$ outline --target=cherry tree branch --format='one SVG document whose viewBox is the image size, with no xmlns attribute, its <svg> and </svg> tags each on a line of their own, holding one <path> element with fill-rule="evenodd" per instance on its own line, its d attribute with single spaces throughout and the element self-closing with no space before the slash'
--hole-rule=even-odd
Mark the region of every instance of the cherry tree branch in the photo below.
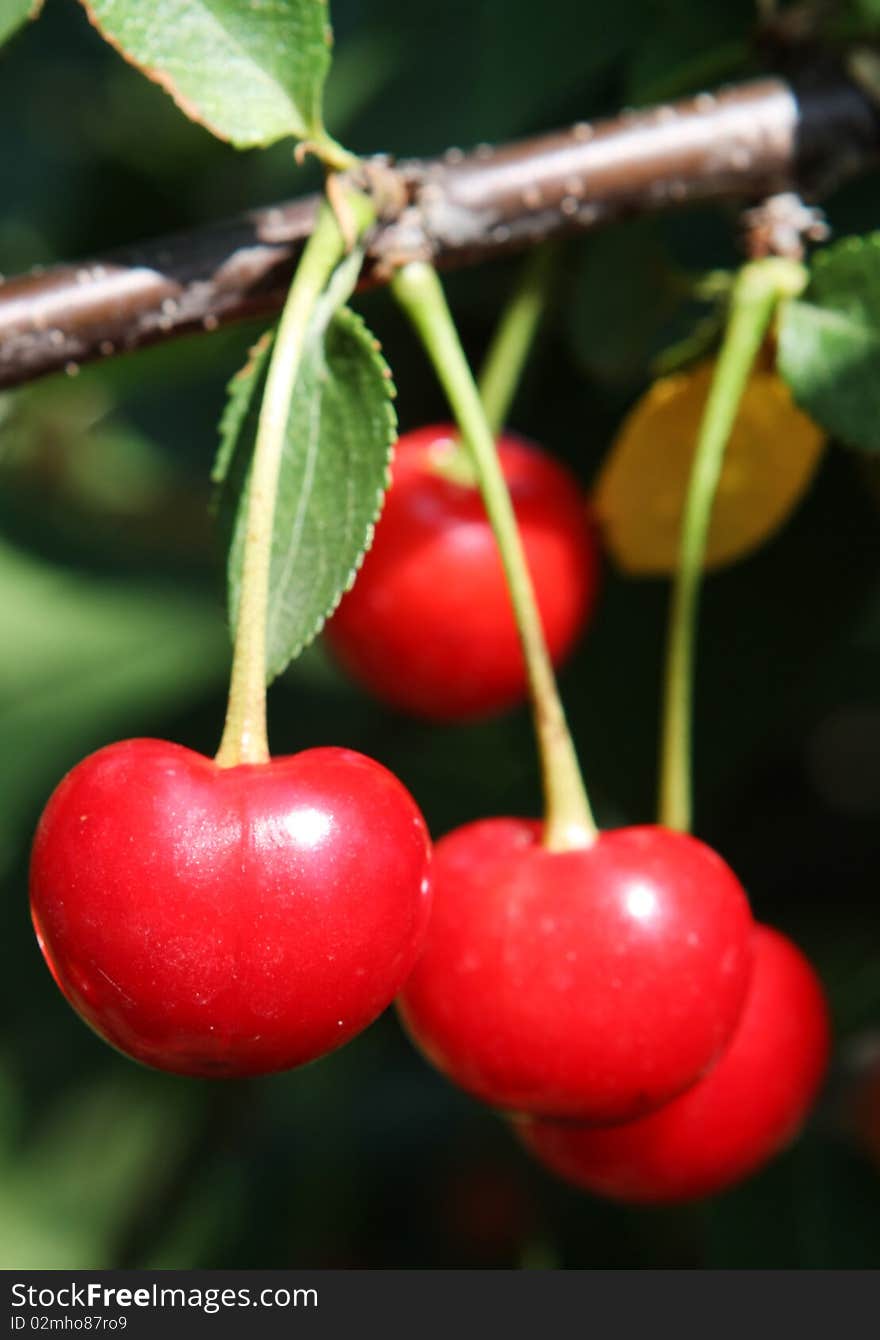
<svg viewBox="0 0 880 1340">
<path fill-rule="evenodd" d="M 498 147 L 481 146 L 468 153 L 450 149 L 441 159 L 372 164 L 385 173 L 394 203 L 372 235 L 362 284 L 385 283 L 396 264 L 423 258 L 443 267 L 477 263 L 554 238 L 602 227 L 620 218 L 713 201 L 757 202 L 787 191 L 818 201 L 845 180 L 868 170 L 880 160 L 880 110 L 856 84 L 834 69 L 801 83 L 770 77 L 731 88 Z M 287 292 L 293 267 L 314 224 L 317 200 L 311 197 L 248 213 L 227 222 L 110 253 L 96 260 L 39 270 L 0 283 L 0 387 L 8 387 L 91 360 L 131 351 L 175 336 L 277 311 Z"/>
</svg>

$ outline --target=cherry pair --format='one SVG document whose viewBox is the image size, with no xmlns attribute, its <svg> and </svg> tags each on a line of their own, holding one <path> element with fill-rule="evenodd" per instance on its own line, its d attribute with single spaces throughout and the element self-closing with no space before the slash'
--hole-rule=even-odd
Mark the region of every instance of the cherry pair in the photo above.
<svg viewBox="0 0 880 1340">
<path fill-rule="evenodd" d="M 752 977 L 742 1015 L 726 1051 L 708 1075 L 676 1099 L 643 1118 L 602 1129 L 523 1117 L 514 1126 L 525 1147 L 545 1166 L 576 1185 L 601 1196 L 632 1203 L 671 1203 L 696 1199 L 721 1192 L 757 1171 L 794 1138 L 813 1104 L 826 1073 L 830 1043 L 828 1012 L 822 988 L 811 965 L 790 940 L 769 927 L 757 926 Z"/>
<path fill-rule="evenodd" d="M 539 824 L 497 818 L 466 826 L 440 841 L 435 850 L 435 902 L 426 947 L 399 1000 L 400 1014 L 417 1045 L 450 1079 L 494 1107 L 513 1114 L 523 1142 L 544 1164 L 581 1187 L 626 1201 L 680 1200 L 721 1190 L 770 1159 L 798 1128 L 814 1099 L 828 1060 L 828 1021 L 822 990 L 810 966 L 789 940 L 752 922 L 745 893 L 728 867 L 710 848 L 690 837 L 654 826 L 604 832 L 589 848 L 555 853 L 542 848 Z"/>
</svg>

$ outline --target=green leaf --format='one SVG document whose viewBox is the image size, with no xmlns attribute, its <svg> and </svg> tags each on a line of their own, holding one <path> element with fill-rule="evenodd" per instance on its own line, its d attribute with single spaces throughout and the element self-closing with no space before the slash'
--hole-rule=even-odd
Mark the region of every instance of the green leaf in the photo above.
<svg viewBox="0 0 880 1340">
<path fill-rule="evenodd" d="M 3 0 L 2 12 L 0 12 L 0 45 L 16 32 L 27 20 L 36 18 L 42 8 L 43 0 Z"/>
<path fill-rule="evenodd" d="M 122 55 L 168 91 L 186 115 L 239 147 L 266 145 L 289 135 L 316 140 L 324 135 L 321 107 L 323 85 L 330 64 L 331 37 L 326 0 L 153 0 L 82 0 L 92 22 Z"/>
<path fill-rule="evenodd" d="M 810 283 L 803 297 L 786 303 L 780 314 L 779 339 L 779 367 L 799 405 L 829 432 L 853 447 L 880 451 L 880 303 L 880 232 L 869 236 L 845 240 L 816 254 L 812 264 Z"/>
<path fill-rule="evenodd" d="M 292 400 L 275 513 L 267 623 L 267 668 L 270 681 L 315 637 L 350 585 L 369 545 L 384 495 L 396 429 L 391 376 L 374 339 L 358 316 L 346 308 L 336 311 L 333 292 L 327 292 L 313 319 Z M 222 483 L 221 510 L 232 518 L 228 574 L 231 627 L 236 624 L 247 512 L 247 478 L 256 437 L 259 410 L 268 369 L 270 342 L 258 344 L 246 368 L 231 383 L 230 396 L 221 424 L 221 444 L 214 470 L 215 481 Z"/>
</svg>

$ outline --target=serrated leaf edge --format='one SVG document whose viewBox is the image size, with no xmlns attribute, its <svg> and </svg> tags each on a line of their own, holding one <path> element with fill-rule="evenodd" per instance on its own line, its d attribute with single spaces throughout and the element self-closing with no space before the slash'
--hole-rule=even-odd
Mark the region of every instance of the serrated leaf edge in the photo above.
<svg viewBox="0 0 880 1340">
<path fill-rule="evenodd" d="M 217 430 L 220 440 L 211 469 L 210 481 L 219 488 L 225 482 L 235 449 L 236 439 L 229 437 L 234 419 L 238 417 L 240 409 L 237 398 L 238 392 L 247 393 L 247 388 L 238 385 L 252 379 L 255 386 L 261 371 L 260 364 L 268 354 L 275 337 L 277 326 L 272 326 L 261 334 L 250 348 L 245 362 L 232 376 L 227 383 L 225 390 L 226 397 Z M 245 414 L 249 406 L 249 400 L 244 409 Z"/>
<path fill-rule="evenodd" d="M 818 272 L 833 264 L 835 260 L 842 256 L 876 248 L 880 253 L 880 231 L 875 231 L 868 234 L 849 236 L 822 248 L 814 253 L 810 261 L 810 272 Z M 809 288 L 805 296 L 809 299 Z"/>
<path fill-rule="evenodd" d="M 89 21 L 107 44 L 130 65 L 151 81 L 161 87 L 183 114 L 194 123 L 201 126 L 220 140 L 239 148 L 266 148 L 288 137 L 303 140 L 316 138 L 321 127 L 317 124 L 310 126 L 298 114 L 295 105 L 287 98 L 292 114 L 292 127 L 282 133 L 274 133 L 269 135 L 240 137 L 225 133 L 198 109 L 178 88 L 171 76 L 157 68 L 140 62 L 112 35 L 104 27 L 93 10 L 91 0 L 80 0 Z M 43 0 L 36 0 L 38 7 L 42 5 Z"/>
<path fill-rule="evenodd" d="M 391 370 L 381 350 L 381 346 L 372 334 L 362 317 L 349 307 L 345 306 L 337 309 L 332 319 L 343 319 L 366 336 L 366 343 L 370 343 L 372 354 L 388 387 L 388 395 L 384 405 L 390 443 L 387 454 L 383 485 L 377 490 L 374 514 L 368 528 L 366 542 L 352 566 L 348 578 L 334 601 L 317 623 L 312 633 L 296 646 L 289 658 L 287 666 L 320 636 L 327 623 L 336 611 L 345 595 L 351 590 L 374 540 L 376 527 L 381 517 L 391 479 L 398 424 L 394 403 L 397 394 Z"/>
</svg>

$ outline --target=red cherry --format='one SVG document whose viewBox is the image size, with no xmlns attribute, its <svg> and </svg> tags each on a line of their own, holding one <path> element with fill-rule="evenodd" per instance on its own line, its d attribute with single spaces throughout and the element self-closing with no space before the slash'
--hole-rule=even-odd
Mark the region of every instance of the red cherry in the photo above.
<svg viewBox="0 0 880 1340">
<path fill-rule="evenodd" d="M 694 838 L 655 826 L 606 831 L 587 849 L 553 853 L 542 847 L 539 823 L 502 817 L 470 824 L 446 836 L 435 848 L 434 907 L 424 952 L 398 1001 L 405 1025 L 428 1058 L 464 1089 L 498 1108 L 601 1122 L 629 1119 L 655 1108 L 696 1081 L 720 1055 L 740 1015 L 751 965 L 752 923 L 746 896 L 731 870 L 712 850 Z"/>
<path fill-rule="evenodd" d="M 687 1092 L 651 1115 L 624 1125 L 601 1129 L 526 1119 L 515 1126 L 525 1145 L 544 1165 L 576 1185 L 606 1197 L 638 1203 L 674 1203 L 718 1193 L 750 1175 L 780 1151 L 797 1133 L 817 1094 L 826 1071 L 830 1041 L 828 1012 L 821 984 L 807 960 L 787 938 L 764 926 L 755 935 L 755 963 L 744 1012 L 729 1048 L 710 1074 Z"/>
<path fill-rule="evenodd" d="M 223 1077 L 267 1073 L 300 1065 L 340 1046 L 368 1025 L 389 1004 L 408 974 L 421 946 L 429 912 L 429 843 L 423 819 L 408 792 L 390 772 L 363 755 L 337 748 L 314 749 L 259 765 L 220 768 L 203 755 L 164 741 L 141 739 L 111 745 L 86 758 L 62 781 L 50 799 L 37 829 L 31 864 L 31 912 L 42 952 L 66 999 L 101 1036 L 131 1057 L 158 1068 L 194 1075 Z"/>
<path fill-rule="evenodd" d="M 439 720 L 467 719 L 506 709 L 526 697 L 525 668 L 497 546 L 477 487 L 453 481 L 442 473 L 442 461 L 456 451 L 455 428 L 437 424 L 403 435 L 397 443 L 390 487 L 374 541 L 354 585 L 327 626 L 328 640 L 346 670 L 380 699 L 413 714 Z M 551 658 L 558 664 L 572 647 L 593 608 L 598 580 L 598 550 L 580 485 L 566 468 L 531 443 L 506 435 L 499 440 L 499 455 L 519 525 Z"/>
</svg>

